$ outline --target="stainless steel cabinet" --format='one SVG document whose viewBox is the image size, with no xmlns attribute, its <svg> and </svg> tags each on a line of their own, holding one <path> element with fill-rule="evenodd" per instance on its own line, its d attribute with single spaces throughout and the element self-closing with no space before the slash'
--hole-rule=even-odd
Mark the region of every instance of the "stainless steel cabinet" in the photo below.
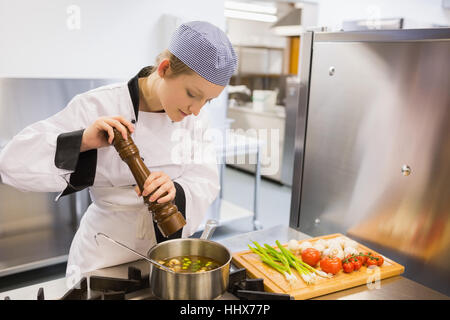
<svg viewBox="0 0 450 320">
<path fill-rule="evenodd" d="M 308 76 L 305 82 L 310 91 L 299 106 L 303 113 L 307 113 L 307 123 L 302 127 L 307 139 L 298 133 L 296 146 L 304 146 L 304 150 L 297 151 L 291 215 L 291 225 L 310 235 L 341 232 L 366 243 L 405 265 L 407 276 L 449 294 L 450 267 L 440 262 L 450 258 L 450 129 L 450 29 L 323 33 L 313 33 L 309 47 L 311 71 L 303 70 Z"/>
</svg>

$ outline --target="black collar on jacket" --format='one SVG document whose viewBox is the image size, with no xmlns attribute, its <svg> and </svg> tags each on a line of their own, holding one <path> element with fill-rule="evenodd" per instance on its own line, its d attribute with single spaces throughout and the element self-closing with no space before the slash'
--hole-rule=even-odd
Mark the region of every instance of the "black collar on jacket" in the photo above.
<svg viewBox="0 0 450 320">
<path fill-rule="evenodd" d="M 139 84 L 138 79 L 140 78 L 147 77 L 152 73 L 153 67 L 154 66 L 146 66 L 139 71 L 138 74 L 128 81 L 128 87 L 130 95 L 133 105 L 135 115 L 135 119 L 136 123 L 138 121 L 139 107 Z M 164 112 L 166 111 L 162 111 L 160 112 Z"/>
</svg>

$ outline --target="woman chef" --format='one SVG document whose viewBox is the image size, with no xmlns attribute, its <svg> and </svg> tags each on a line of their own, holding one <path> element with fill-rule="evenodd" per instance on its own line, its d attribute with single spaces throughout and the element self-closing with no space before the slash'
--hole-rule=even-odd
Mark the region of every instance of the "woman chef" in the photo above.
<svg viewBox="0 0 450 320">
<path fill-rule="evenodd" d="M 3 182 L 24 191 L 51 192 L 61 192 L 57 198 L 89 187 L 92 202 L 81 221 L 70 248 L 67 271 L 75 269 L 82 273 L 135 260 L 135 255 L 107 241 L 101 241 L 97 244 L 93 235 L 102 232 L 144 254 L 157 242 L 164 240 L 158 229 L 153 224 L 142 197 L 156 191 L 149 200 L 162 203 L 174 200 L 180 212 L 185 216 L 187 223 L 184 228 L 171 237 L 188 237 L 194 233 L 203 219 L 208 207 L 217 196 L 219 189 L 217 166 L 215 162 L 175 162 L 173 155 L 180 142 L 172 137 L 177 131 L 191 134 L 199 128 L 205 129 L 205 114 L 200 112 L 206 102 L 217 97 L 223 90 L 236 68 L 237 60 L 235 53 L 226 35 L 218 28 L 207 22 L 196 21 L 183 24 L 173 34 L 168 49 L 159 56 L 156 67 L 145 67 L 127 83 L 104 86 L 75 96 L 63 110 L 49 118 L 31 125 L 16 135 L 0 154 L 0 173 Z M 118 129 L 126 139 L 129 129 L 144 161 L 151 172 L 141 194 L 128 167 L 111 144 L 113 139 L 113 127 Z M 213 152 L 214 148 L 199 140 L 203 150 Z"/>
</svg>

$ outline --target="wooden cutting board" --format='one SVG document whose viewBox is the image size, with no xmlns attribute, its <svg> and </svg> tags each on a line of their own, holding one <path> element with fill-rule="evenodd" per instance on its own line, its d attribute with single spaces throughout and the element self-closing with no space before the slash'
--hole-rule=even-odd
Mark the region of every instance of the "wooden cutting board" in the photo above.
<svg viewBox="0 0 450 320">
<path fill-rule="evenodd" d="M 307 285 L 293 268 L 290 268 L 299 280 L 292 284 L 287 281 L 284 276 L 261 261 L 258 255 L 249 250 L 233 253 L 233 263 L 241 268 L 246 268 L 249 278 L 263 278 L 265 290 L 268 292 L 283 293 L 288 294 L 297 299 L 307 299 L 366 284 L 368 290 L 375 288 L 377 284 L 376 281 L 398 275 L 404 272 L 403 266 L 383 256 L 384 260 L 384 264 L 380 267 L 373 269 L 369 269 L 363 265 L 358 271 L 350 273 L 344 273 L 342 270 L 331 278 L 327 279 L 320 278 L 315 284 Z M 327 240 L 343 236 L 342 234 L 332 234 L 328 235 L 299 241 L 300 244 L 305 241 L 309 241 L 314 245 L 315 241 L 322 239 Z M 358 243 L 357 251 L 370 252 L 376 254 L 380 254 Z M 253 247 L 253 243 L 248 243 Z M 287 247 L 287 243 L 283 246 Z M 258 244 L 263 245 L 263 243 Z"/>
</svg>

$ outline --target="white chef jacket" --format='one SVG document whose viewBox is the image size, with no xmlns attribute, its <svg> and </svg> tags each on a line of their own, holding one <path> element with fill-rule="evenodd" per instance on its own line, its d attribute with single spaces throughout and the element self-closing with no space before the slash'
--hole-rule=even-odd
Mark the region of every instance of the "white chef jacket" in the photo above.
<svg viewBox="0 0 450 320">
<path fill-rule="evenodd" d="M 219 181 L 217 164 L 210 159 L 215 159 L 213 141 L 203 141 L 202 132 L 208 128 L 208 119 L 203 109 L 197 117 L 189 116 L 178 122 L 172 122 L 166 113 L 155 113 L 138 111 L 139 100 L 136 75 L 130 82 L 108 85 L 75 96 L 63 110 L 49 118 L 35 123 L 25 128 L 8 143 L 0 154 L 0 174 L 3 182 L 23 191 L 50 192 L 61 192 L 60 196 L 88 187 L 93 202 L 83 216 L 70 248 L 67 270 L 85 272 L 136 260 L 137 256 L 100 237 L 97 244 L 94 237 L 98 232 L 104 233 L 115 239 L 144 254 L 156 243 L 155 229 L 151 227 L 151 235 L 144 239 L 140 239 L 136 236 L 137 224 L 142 215 L 143 199 L 136 194 L 133 186 L 136 182 L 127 164 L 121 160 L 115 148 L 111 146 L 79 153 L 82 132 L 99 117 L 120 115 L 127 119 L 135 121 L 135 130 L 132 137 L 140 151 L 140 155 L 150 171 L 163 171 L 173 180 L 177 190 L 175 202 L 182 201 L 186 223 L 182 231 L 182 237 L 188 237 L 195 232 L 205 216 L 208 207 L 219 193 Z M 202 161 L 184 161 L 180 164 L 173 156 L 183 143 L 186 148 L 186 140 L 175 139 L 190 134 L 196 150 L 203 153 Z"/>
</svg>

